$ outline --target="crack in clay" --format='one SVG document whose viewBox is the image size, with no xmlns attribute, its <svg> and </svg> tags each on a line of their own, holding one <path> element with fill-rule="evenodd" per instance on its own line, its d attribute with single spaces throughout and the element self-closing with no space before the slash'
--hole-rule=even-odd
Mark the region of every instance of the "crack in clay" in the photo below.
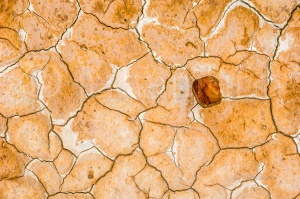
<svg viewBox="0 0 300 199">
<path fill-rule="evenodd" d="M 230 192 L 229 197 L 232 198 L 234 192 L 242 188 L 245 183 L 252 182 L 259 187 L 264 189 L 271 197 L 272 195 L 267 185 L 262 184 L 260 177 L 266 166 L 258 161 L 256 155 L 256 149 L 269 143 L 277 133 L 281 134 L 293 140 L 293 143 L 297 146 L 296 137 L 300 135 L 291 136 L 279 131 L 274 118 L 272 99 L 270 96 L 270 87 L 272 80 L 272 69 L 271 62 L 275 60 L 279 55 L 282 35 L 288 26 L 294 13 L 300 6 L 295 7 L 285 24 L 277 24 L 264 15 L 262 15 L 254 5 L 246 0 L 236 1 L 232 1 L 223 11 L 222 15 L 217 24 L 206 38 L 202 38 L 200 34 L 200 28 L 198 24 L 198 19 L 193 10 L 200 5 L 201 0 L 197 2 L 189 9 L 184 18 L 184 23 L 188 14 L 192 12 L 196 18 L 196 26 L 199 31 L 199 38 L 204 44 L 204 56 L 198 56 L 187 59 L 183 65 L 174 67 L 168 64 L 157 55 L 146 41 L 142 37 L 142 27 L 144 22 L 148 20 L 155 22 L 167 29 L 173 29 L 183 31 L 179 26 L 167 26 L 158 22 L 157 17 L 148 19 L 146 13 L 151 1 L 143 0 L 142 9 L 141 13 L 134 28 L 113 27 L 103 22 L 93 13 L 84 12 L 80 6 L 80 2 L 76 0 L 79 9 L 74 21 L 61 35 L 56 44 L 46 49 L 28 51 L 27 43 L 25 41 L 26 52 L 16 61 L 5 67 L 0 73 L 3 74 L 14 68 L 16 64 L 30 52 L 52 51 L 54 48 L 60 59 L 67 67 L 68 73 L 71 77 L 73 82 L 81 87 L 85 94 L 85 98 L 78 110 L 62 124 L 53 124 L 52 113 L 43 101 L 41 94 L 41 88 L 45 83 L 41 77 L 41 73 L 50 61 L 51 57 L 43 67 L 34 74 L 27 73 L 20 67 L 22 71 L 33 78 L 37 85 L 38 91 L 37 100 L 44 106 L 39 110 L 28 114 L 6 117 L 0 112 L 0 116 L 6 119 L 5 124 L 4 139 L 8 145 L 13 147 L 19 153 L 32 159 L 26 165 L 23 175 L 8 179 L 12 180 L 24 177 L 29 174 L 43 187 L 46 197 L 55 196 L 60 193 L 69 194 L 74 194 L 76 193 L 87 194 L 95 199 L 95 185 L 106 176 L 114 170 L 116 161 L 122 157 L 127 157 L 131 155 L 136 151 L 140 151 L 145 161 L 144 167 L 134 175 L 128 177 L 133 178 L 134 186 L 143 193 L 145 197 L 150 198 L 151 185 L 148 190 L 144 190 L 136 181 L 136 176 L 147 168 L 148 166 L 158 172 L 163 181 L 167 186 L 167 190 L 163 193 L 163 197 L 170 197 L 167 193 L 171 192 L 174 194 L 191 190 L 200 198 L 202 194 L 194 188 L 194 184 L 198 179 L 198 175 L 204 167 L 210 166 L 221 151 L 231 149 L 235 150 L 252 149 L 255 160 L 259 165 L 258 173 L 252 178 L 239 181 L 237 185 L 230 189 L 220 183 L 204 185 L 207 186 L 220 186 L 228 192 Z M 186 66 L 189 62 L 198 58 L 212 57 L 219 58 L 223 64 L 230 64 L 238 66 L 249 72 L 258 79 L 260 79 L 258 75 L 248 68 L 245 68 L 242 64 L 248 57 L 243 60 L 238 64 L 229 63 L 216 56 L 209 56 L 206 52 L 206 39 L 210 38 L 214 35 L 219 33 L 219 29 L 222 28 L 227 15 L 234 7 L 241 5 L 251 10 L 265 22 L 280 30 L 279 35 L 276 40 L 276 47 L 272 57 L 262 53 L 258 53 L 254 47 L 254 37 L 257 33 L 259 29 L 251 36 L 252 40 L 250 50 L 243 50 L 249 52 L 253 52 L 257 54 L 267 56 L 269 59 L 267 70 L 267 98 L 262 98 L 255 96 L 222 97 L 229 101 L 248 100 L 250 99 L 270 102 L 270 111 L 273 124 L 277 132 L 271 132 L 263 143 L 252 147 L 235 147 L 221 148 L 218 139 L 207 125 L 203 122 L 203 118 L 197 118 L 195 113 L 200 108 L 198 104 L 193 105 L 188 111 L 192 116 L 192 119 L 188 126 L 180 125 L 173 125 L 147 120 L 142 116 L 150 110 L 159 107 L 171 113 L 167 108 L 159 104 L 159 100 L 163 94 L 167 92 L 167 85 L 177 68 L 184 68 L 194 80 L 195 78 Z M 125 67 L 129 67 L 149 54 L 157 61 L 169 67 L 171 72 L 169 77 L 165 81 L 161 90 L 155 100 L 155 104 L 139 113 L 134 119 L 128 114 L 114 108 L 107 106 L 100 102 L 95 98 L 98 103 L 109 110 L 114 111 L 126 116 L 129 121 L 139 120 L 141 126 L 138 136 L 138 142 L 133 145 L 134 147 L 130 153 L 123 154 L 119 154 L 113 159 L 108 156 L 94 144 L 89 148 L 82 151 L 77 155 L 67 149 L 62 147 L 57 156 L 51 161 L 46 161 L 31 157 L 27 154 L 17 149 L 16 146 L 8 142 L 9 138 L 8 131 L 8 124 L 11 118 L 29 116 L 43 111 L 47 109 L 50 113 L 51 128 L 48 133 L 48 141 L 53 133 L 60 141 L 63 145 L 63 141 L 59 135 L 53 131 L 54 126 L 65 126 L 81 112 L 86 102 L 95 96 L 116 88 L 121 91 L 130 98 L 141 104 L 145 107 L 143 103 L 136 99 L 134 95 L 120 88 L 114 86 L 116 80 L 120 70 Z M 147 46 L 148 52 L 142 56 L 130 61 L 127 65 L 117 68 L 113 64 L 109 63 L 105 54 L 103 54 L 107 62 L 115 69 L 111 84 L 106 88 L 98 92 L 88 94 L 84 87 L 80 82 L 76 81 L 68 65 L 63 58 L 58 48 L 58 44 L 73 30 L 73 26 L 77 23 L 80 13 L 84 13 L 89 14 L 96 18 L 99 23 L 112 29 L 120 29 L 133 32 L 138 36 L 138 40 Z M 161 170 L 157 169 L 159 165 L 154 166 L 149 163 L 150 157 L 165 153 L 169 153 L 177 168 L 182 172 L 178 159 L 176 138 L 179 128 L 191 129 L 191 125 L 196 122 L 204 126 L 216 140 L 218 150 L 209 161 L 200 166 L 195 173 L 195 178 L 191 186 L 185 189 L 176 190 L 170 189 L 170 185 L 168 181 Z M 62 187 L 67 177 L 71 175 L 75 165 L 78 161 L 79 156 L 94 148 L 105 157 L 112 161 L 111 168 L 102 175 L 89 187 L 87 191 L 63 192 Z M 31 163 L 35 160 L 42 162 L 52 162 L 56 160 L 62 152 L 63 149 L 69 151 L 75 158 L 71 167 L 65 177 L 59 173 L 57 166 L 53 164 L 57 172 L 62 178 L 62 182 L 59 186 L 59 192 L 50 195 L 46 187 L 36 173 L 28 168 Z M 176 129 L 170 150 L 161 153 L 153 154 L 147 157 L 141 145 L 141 133 L 144 127 L 142 122 L 147 122 L 162 125 Z M 53 29 L 52 25 L 35 11 L 32 3 L 28 0 L 29 4 L 27 9 L 22 15 L 28 12 L 33 13 L 49 25 Z M 104 13 L 106 14 L 110 7 L 116 0 L 111 0 L 106 8 Z M 284 153 L 285 156 L 299 156 L 299 146 L 298 153 Z M 5 38 L 0 38 L 9 42 L 14 48 L 18 49 L 11 41 Z M 27 32 L 23 29 L 23 39 L 26 41 Z M 50 151 L 50 140 L 48 143 L 48 151 Z M 233 56 L 242 51 L 236 51 Z M 299 197 L 300 193 L 294 197 L 295 198 Z"/>
</svg>

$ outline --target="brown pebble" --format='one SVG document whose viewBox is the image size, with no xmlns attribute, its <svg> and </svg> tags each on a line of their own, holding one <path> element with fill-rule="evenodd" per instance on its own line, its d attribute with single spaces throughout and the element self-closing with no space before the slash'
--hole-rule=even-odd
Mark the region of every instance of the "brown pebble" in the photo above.
<svg viewBox="0 0 300 199">
<path fill-rule="evenodd" d="M 198 79 L 193 82 L 193 86 L 192 89 L 196 99 L 199 104 L 204 108 L 219 104 L 221 102 L 222 96 L 220 90 L 219 83 L 218 79 L 212 76 L 207 76 L 200 79 Z"/>
<path fill-rule="evenodd" d="M 91 169 L 88 173 L 88 179 L 93 179 L 94 177 L 94 171 L 92 170 Z"/>
</svg>

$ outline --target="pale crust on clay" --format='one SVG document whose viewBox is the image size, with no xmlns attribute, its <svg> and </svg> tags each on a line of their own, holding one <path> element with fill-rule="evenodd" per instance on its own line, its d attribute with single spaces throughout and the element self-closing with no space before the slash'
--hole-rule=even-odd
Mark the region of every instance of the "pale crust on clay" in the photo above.
<svg viewBox="0 0 300 199">
<path fill-rule="evenodd" d="M 168 199 L 300 199 L 300 0 L 294 0 L 48 0 L 0 0 L 0 199 Z"/>
</svg>

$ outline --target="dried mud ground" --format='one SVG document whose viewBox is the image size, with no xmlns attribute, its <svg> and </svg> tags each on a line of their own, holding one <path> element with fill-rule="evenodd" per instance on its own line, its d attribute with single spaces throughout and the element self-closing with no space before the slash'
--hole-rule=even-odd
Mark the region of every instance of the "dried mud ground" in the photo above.
<svg viewBox="0 0 300 199">
<path fill-rule="evenodd" d="M 0 0 L 0 199 L 118 199 L 163 198 L 186 199 L 195 198 L 210 199 L 300 199 L 300 0 L 165 0 L 48 0 Z M 193 95 L 191 86 L 193 81 L 204 76 L 214 76 L 219 79 L 223 101 L 218 105 L 204 109 L 198 105 Z"/>
</svg>

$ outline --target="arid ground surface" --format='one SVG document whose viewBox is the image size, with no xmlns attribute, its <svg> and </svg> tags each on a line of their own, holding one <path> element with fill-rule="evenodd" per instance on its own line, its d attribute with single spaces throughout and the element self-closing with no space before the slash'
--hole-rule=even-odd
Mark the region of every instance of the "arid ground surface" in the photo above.
<svg viewBox="0 0 300 199">
<path fill-rule="evenodd" d="M 142 198 L 207 199 L 300 199 L 300 0 L 293 0 L 140 0 L 0 0 L 0 199 L 138 199 Z M 192 81 L 207 76 L 213 76 L 219 79 L 223 102 L 208 108 L 203 108 L 198 104 L 192 92 Z"/>
</svg>

